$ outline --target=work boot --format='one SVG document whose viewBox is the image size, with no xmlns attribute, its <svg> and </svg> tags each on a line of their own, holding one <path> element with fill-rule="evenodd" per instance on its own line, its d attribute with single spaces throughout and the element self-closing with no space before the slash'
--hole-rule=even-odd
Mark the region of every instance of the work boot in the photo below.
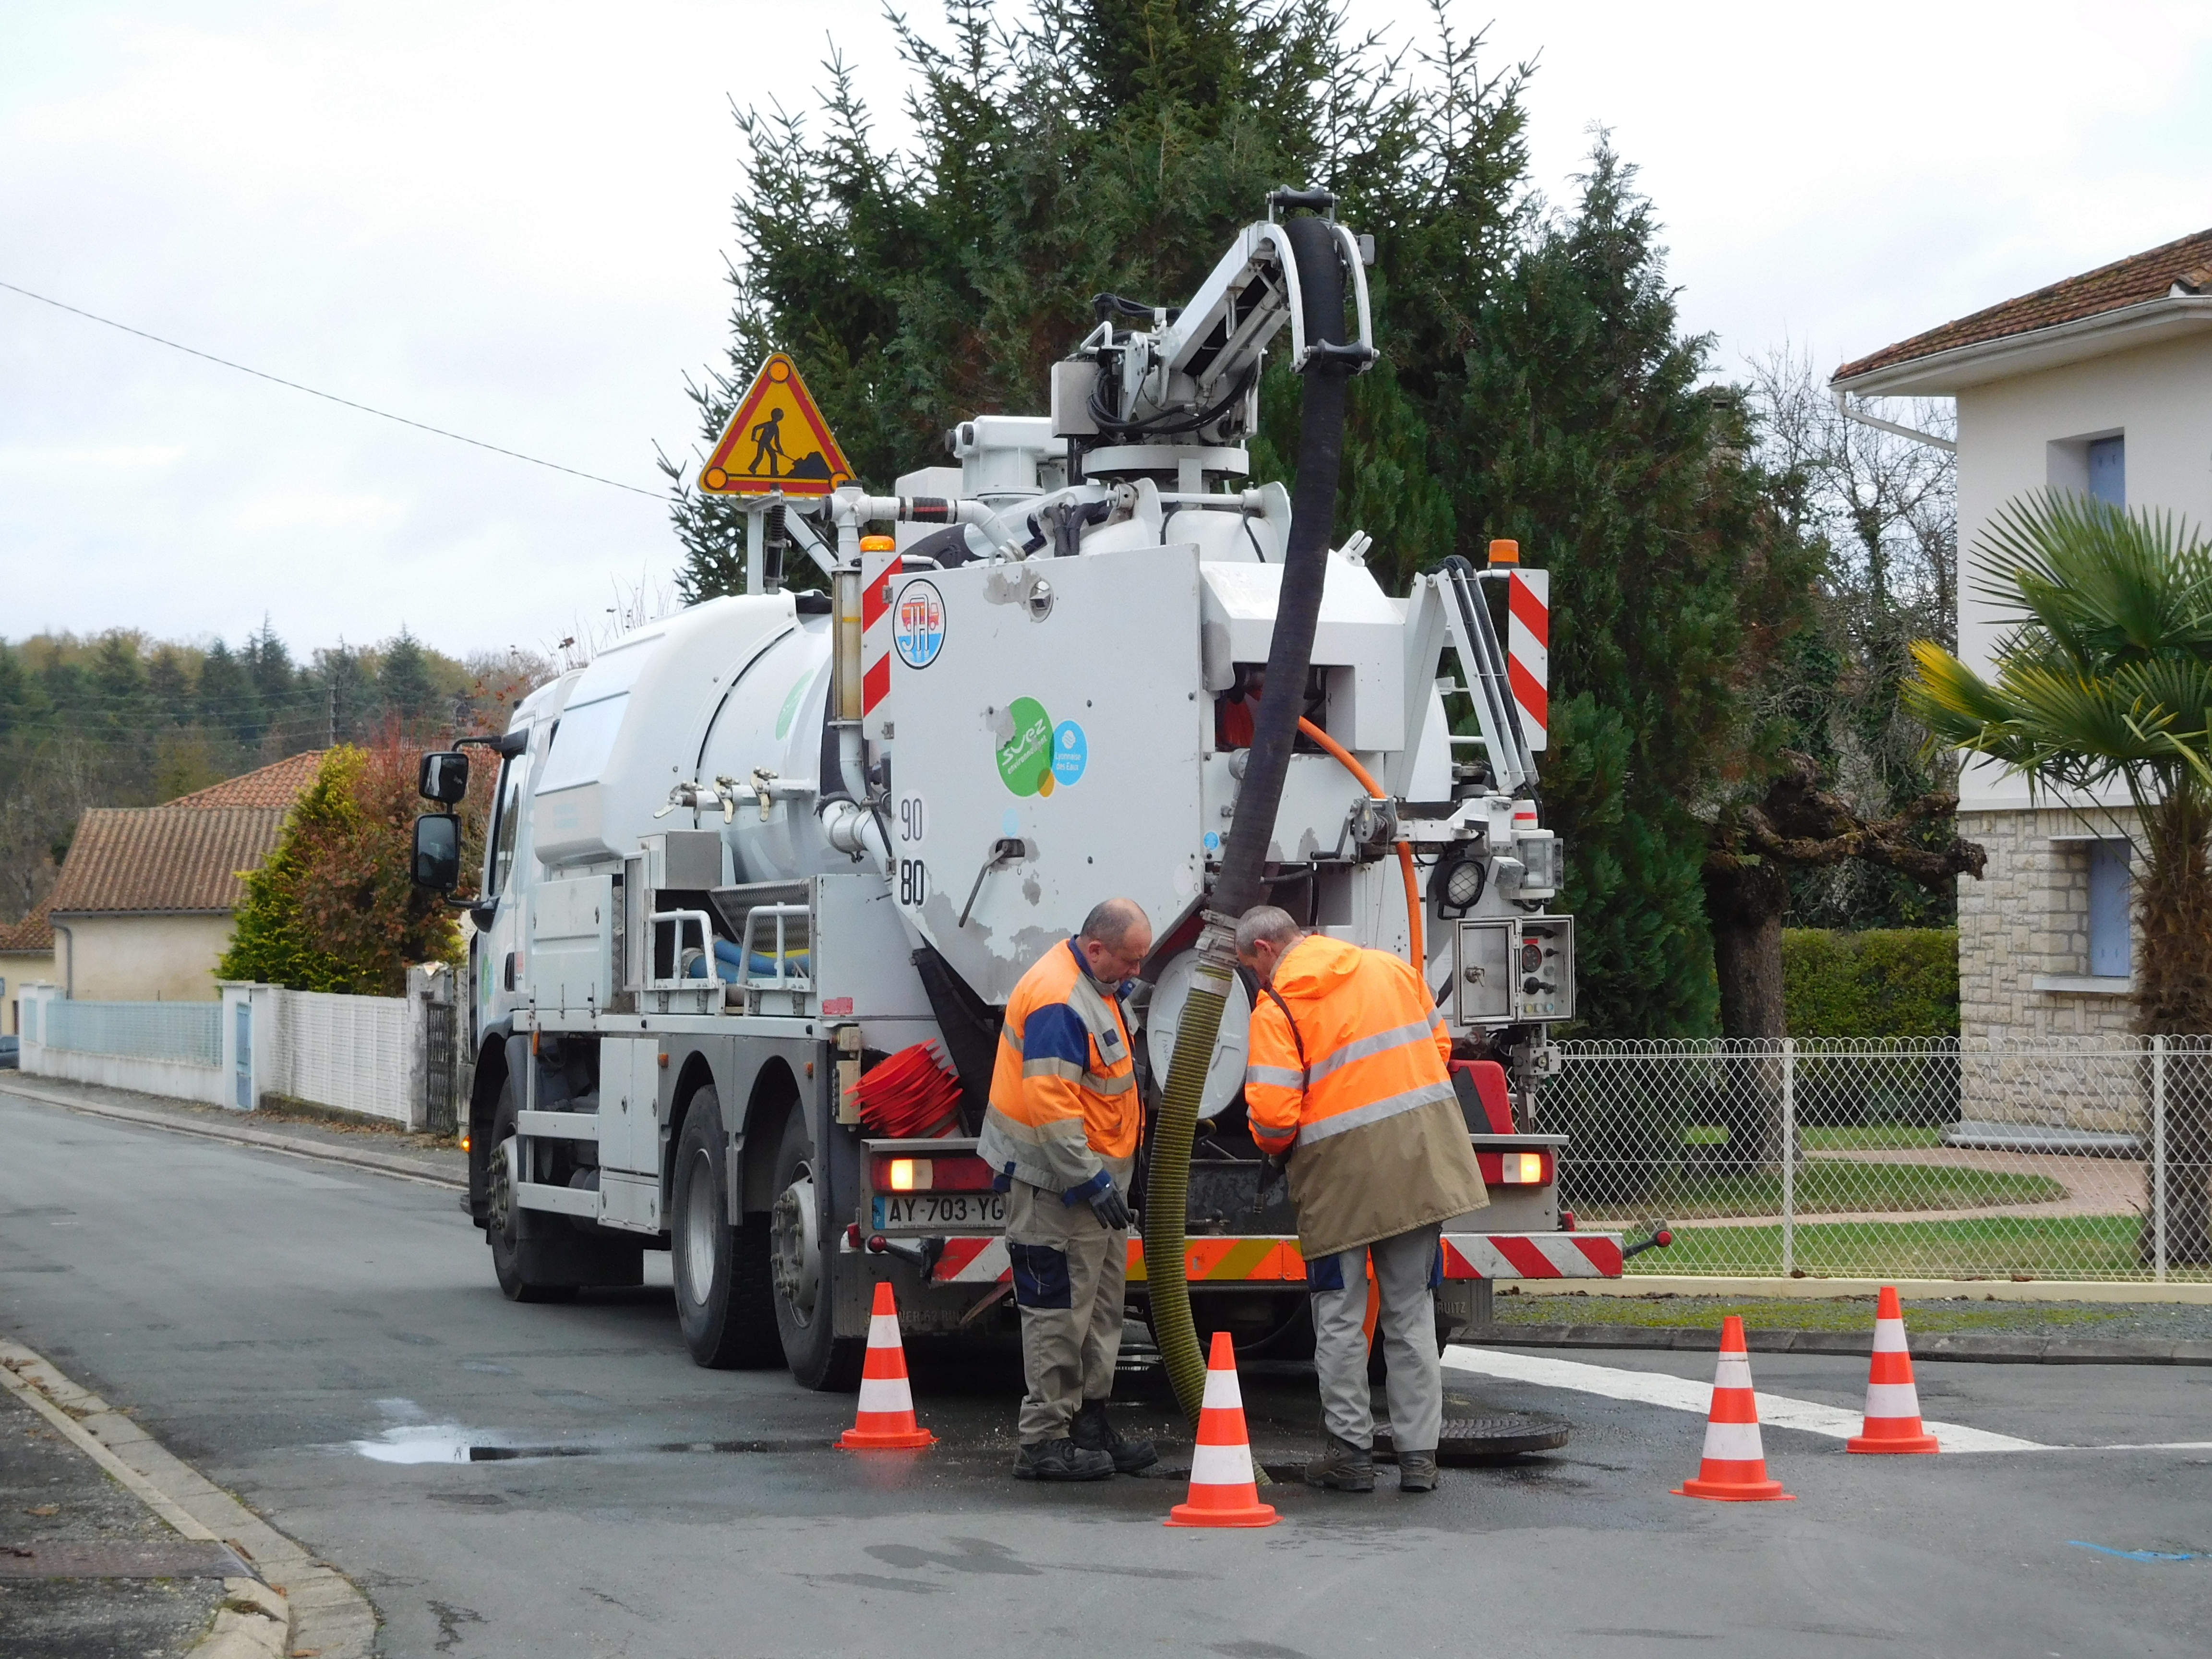
<svg viewBox="0 0 2212 1659">
<path fill-rule="evenodd" d="M 1075 1415 L 1069 1428 L 1073 1444 L 1085 1451 L 1103 1451 L 1110 1459 L 1115 1472 L 1131 1475 L 1159 1462 L 1159 1455 L 1151 1440 L 1125 1438 L 1112 1425 L 1106 1415 L 1106 1401 L 1086 1401 Z"/>
<path fill-rule="evenodd" d="M 1114 1472 L 1114 1462 L 1105 1451 L 1084 1449 L 1067 1437 L 1022 1445 L 1013 1471 L 1015 1478 L 1048 1481 L 1088 1481 L 1110 1478 Z"/>
<path fill-rule="evenodd" d="M 1398 1456 L 1401 1492 L 1434 1492 L 1438 1480 L 1437 1460 L 1434 1452 L 1401 1451 Z"/>
<path fill-rule="evenodd" d="M 1331 1433 L 1325 1433 L 1322 1452 L 1304 1465 L 1304 1480 L 1309 1485 L 1348 1492 L 1371 1492 L 1375 1488 L 1374 1466 L 1370 1449 L 1357 1446 Z"/>
</svg>

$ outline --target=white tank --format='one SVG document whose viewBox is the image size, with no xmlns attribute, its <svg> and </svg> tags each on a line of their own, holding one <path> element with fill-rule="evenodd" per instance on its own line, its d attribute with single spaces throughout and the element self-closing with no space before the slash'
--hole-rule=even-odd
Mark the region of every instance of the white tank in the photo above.
<svg viewBox="0 0 2212 1659">
<path fill-rule="evenodd" d="M 562 708 L 533 799 L 536 856 L 549 868 L 595 864 L 634 854 L 643 834 L 692 825 L 689 809 L 655 818 L 675 787 L 726 775 L 747 784 L 756 766 L 809 786 L 815 782 L 830 632 L 828 617 L 801 617 L 789 593 L 714 599 L 641 630 L 597 656 L 578 678 Z M 765 827 L 755 805 L 744 824 L 728 828 L 747 879 L 836 867 L 813 822 L 811 799 L 775 805 Z M 700 818 L 700 827 L 720 823 L 718 812 Z"/>
<path fill-rule="evenodd" d="M 735 817 L 724 833 L 733 851 L 738 881 L 758 882 L 853 871 L 851 857 L 830 848 L 817 814 L 826 701 L 831 686 L 832 617 L 823 615 L 798 617 L 793 629 L 778 636 L 745 665 L 715 710 L 699 750 L 701 781 L 727 776 L 741 786 Z M 774 775 L 766 819 L 750 790 L 756 768 Z M 792 789 L 786 796 L 775 785 Z"/>
</svg>

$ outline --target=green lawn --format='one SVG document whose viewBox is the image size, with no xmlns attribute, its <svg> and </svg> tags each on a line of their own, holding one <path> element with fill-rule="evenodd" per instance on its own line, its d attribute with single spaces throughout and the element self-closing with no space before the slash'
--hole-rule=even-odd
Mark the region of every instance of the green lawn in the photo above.
<svg viewBox="0 0 2212 1659">
<path fill-rule="evenodd" d="M 1944 1131 L 1940 1128 L 1900 1124 L 1879 1124 L 1838 1127 L 1802 1127 L 1799 1132 L 1802 1146 L 1809 1152 L 1901 1150 L 1941 1146 Z M 1680 1143 L 1688 1146 L 1726 1146 L 1731 1137 L 1725 1125 L 1692 1125 L 1680 1130 Z"/>
<path fill-rule="evenodd" d="M 2041 1278 L 2128 1279 L 2149 1277 L 2136 1257 L 2139 1221 L 2133 1216 L 2051 1218 L 1997 1218 L 1946 1221 L 1805 1224 L 1796 1228 L 1796 1269 L 1808 1275 L 1863 1278 L 2005 1278 L 2018 1273 Z M 1670 1249 L 1646 1251 L 1626 1264 L 1627 1274 L 1775 1275 L 1781 1272 L 1781 1229 L 1769 1226 L 1677 1229 Z M 2203 1270 L 2173 1271 L 2170 1278 L 2212 1278 Z"/>
<path fill-rule="evenodd" d="M 1500 1294 L 1493 1304 L 1498 1324 L 1591 1324 L 1656 1328 L 1716 1328 L 1729 1314 L 1741 1316 L 1748 1329 L 1872 1331 L 1876 1309 L 1875 1297 L 1724 1298 L 1669 1293 L 1634 1297 Z M 1954 1331 L 2028 1330 L 2044 1333 L 2104 1334 L 2103 1327 L 2142 1323 L 2140 1310 L 2129 1306 L 1960 1300 L 1913 1301 L 1906 1307 L 1908 1328 L 1917 1335 Z"/>
<path fill-rule="evenodd" d="M 2066 1197 L 2064 1186 L 2049 1177 L 1955 1167 L 1821 1159 L 1801 1163 L 1796 1175 L 1794 1199 L 1796 1214 L 1956 1209 L 2051 1202 Z M 1582 1210 L 1595 1225 L 1602 1219 L 1663 1216 L 1671 1218 L 1778 1215 L 1781 1207 L 1781 1177 L 1777 1172 L 1710 1176 L 1690 1168 L 1665 1173 L 1647 1194 L 1630 1206 L 1584 1206 Z"/>
<path fill-rule="evenodd" d="M 1801 1128 L 1801 1139 L 1806 1150 L 1815 1152 L 1898 1150 L 1939 1146 L 1942 1143 L 1944 1131 L 1939 1127 L 1893 1124 L 1836 1127 L 1808 1127 Z"/>
</svg>

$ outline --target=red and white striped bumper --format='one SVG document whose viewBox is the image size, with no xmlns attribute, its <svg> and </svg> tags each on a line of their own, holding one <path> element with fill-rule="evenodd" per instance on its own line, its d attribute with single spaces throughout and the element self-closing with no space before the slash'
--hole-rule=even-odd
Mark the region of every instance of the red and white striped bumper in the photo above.
<svg viewBox="0 0 2212 1659">
<path fill-rule="evenodd" d="M 1613 1279 L 1623 1273 L 1622 1248 L 1620 1235 L 1594 1232 L 1447 1234 L 1443 1237 L 1443 1277 L 1455 1279 Z M 1192 1238 L 1186 1243 L 1186 1276 L 1192 1284 L 1304 1282 L 1306 1269 L 1295 1237 L 1262 1237 Z M 934 1284 L 996 1284 L 1008 1281 L 1012 1273 L 1003 1237 L 949 1237 L 932 1277 Z M 1131 1237 L 1127 1277 L 1133 1284 L 1148 1280 L 1141 1239 Z"/>
</svg>

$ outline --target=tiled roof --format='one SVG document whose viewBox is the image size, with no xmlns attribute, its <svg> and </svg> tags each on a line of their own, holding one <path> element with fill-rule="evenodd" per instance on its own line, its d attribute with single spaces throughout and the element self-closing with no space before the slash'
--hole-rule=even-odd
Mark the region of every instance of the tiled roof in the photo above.
<svg viewBox="0 0 2212 1659">
<path fill-rule="evenodd" d="M 2212 293 L 2212 230 L 2206 230 L 1986 308 L 1843 366 L 1832 378 L 1838 382 L 1943 352 L 2024 334 L 2167 296 L 2178 283 L 2189 293 Z"/>
<path fill-rule="evenodd" d="M 289 805 L 182 807 L 174 803 L 157 808 L 88 810 L 82 815 L 49 905 L 56 914 L 134 912 L 227 912 L 235 908 L 243 896 L 238 872 L 258 867 L 276 845 Z"/>
<path fill-rule="evenodd" d="M 212 808 L 222 807 L 290 807 L 313 782 L 324 757 L 321 750 L 303 752 L 165 803 L 169 807 Z"/>
<path fill-rule="evenodd" d="M 54 935 L 50 919 L 52 898 L 50 895 L 21 919 L 13 923 L 0 924 L 0 953 L 46 954 L 53 951 Z"/>
</svg>

